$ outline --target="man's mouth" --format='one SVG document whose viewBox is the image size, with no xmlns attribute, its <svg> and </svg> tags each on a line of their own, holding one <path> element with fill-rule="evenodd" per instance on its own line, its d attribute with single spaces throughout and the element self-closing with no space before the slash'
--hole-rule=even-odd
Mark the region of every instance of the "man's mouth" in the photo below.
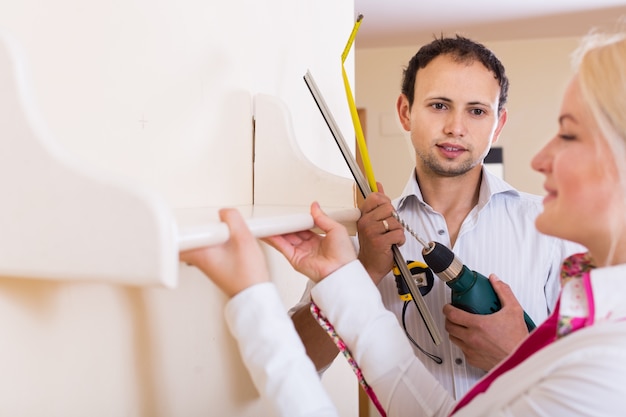
<svg viewBox="0 0 626 417">
<path fill-rule="evenodd" d="M 437 146 L 442 152 L 446 157 L 452 158 L 457 156 L 466 151 L 464 147 L 444 144 L 440 144 L 442 145 L 437 145 Z"/>
</svg>

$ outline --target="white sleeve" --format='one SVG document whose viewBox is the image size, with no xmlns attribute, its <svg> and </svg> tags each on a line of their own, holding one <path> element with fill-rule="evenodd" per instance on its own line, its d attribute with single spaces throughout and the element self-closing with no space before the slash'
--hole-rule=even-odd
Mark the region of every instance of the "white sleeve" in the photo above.
<svg viewBox="0 0 626 417">
<path fill-rule="evenodd" d="M 259 393 L 275 407 L 278 416 L 299 417 L 337 417 L 337 411 L 322 385 L 314 366 L 308 357 L 291 321 L 286 312 L 274 285 L 271 282 L 252 286 L 233 297 L 226 305 L 225 316 L 230 331 L 237 341 L 242 358 Z"/>
<path fill-rule="evenodd" d="M 539 350 L 512 369 L 499 376 L 484 393 L 477 396 L 457 413 L 458 417 L 509 416 L 531 417 L 548 416 L 586 416 L 591 415 L 614 416 L 623 415 L 626 404 L 626 384 L 621 382 L 626 371 L 626 322 L 595 325 L 571 334 Z M 349 347 L 354 358 L 360 366 L 364 376 L 389 416 L 448 416 L 454 405 L 453 400 L 412 353 L 411 348 L 394 315 L 384 308 L 378 292 L 360 264 L 354 262 L 343 267 L 315 286 L 312 291 L 313 299 Z"/>
<path fill-rule="evenodd" d="M 363 372 L 365 378 L 376 394 L 378 399 L 388 415 L 401 416 L 447 416 L 454 406 L 454 401 L 445 390 L 416 357 L 394 314 L 385 309 L 380 294 L 360 262 L 355 261 L 339 269 L 316 285 L 312 290 L 312 298 L 332 324 L 339 335 L 349 347 L 354 358 Z"/>
</svg>

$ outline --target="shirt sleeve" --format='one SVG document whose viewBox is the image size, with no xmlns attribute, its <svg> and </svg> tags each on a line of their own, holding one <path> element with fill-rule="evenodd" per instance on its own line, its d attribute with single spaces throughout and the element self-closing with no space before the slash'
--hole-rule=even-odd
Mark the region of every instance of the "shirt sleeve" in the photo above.
<svg viewBox="0 0 626 417">
<path fill-rule="evenodd" d="M 306 284 L 305 289 L 298 303 L 291 307 L 288 311 L 288 315 L 291 316 L 297 311 L 298 311 L 302 308 L 310 306 L 311 300 L 311 290 L 315 282 L 309 279 Z"/>
<path fill-rule="evenodd" d="M 274 284 L 270 283 L 263 283 L 251 287 L 239 293 L 226 304 L 225 317 L 231 333 L 237 341 L 242 358 L 259 393 L 275 408 L 277 416 L 300 417 L 338 417 L 337 411 L 323 387 L 314 366 L 308 357 L 291 321 L 284 308 Z"/>
<path fill-rule="evenodd" d="M 400 416 L 447 416 L 454 405 L 454 401 L 446 391 L 415 356 L 407 339 L 393 314 L 384 308 L 380 294 L 359 261 L 353 261 L 333 273 L 315 286 L 312 290 L 312 298 L 332 324 L 339 335 L 349 347 L 354 358 L 359 365 L 367 382 L 373 389 L 379 401 L 389 415 Z"/>
</svg>

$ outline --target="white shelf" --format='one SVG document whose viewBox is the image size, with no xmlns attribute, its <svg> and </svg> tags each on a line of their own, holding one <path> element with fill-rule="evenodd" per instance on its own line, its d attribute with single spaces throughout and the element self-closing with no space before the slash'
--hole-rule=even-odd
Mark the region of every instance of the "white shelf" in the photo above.
<svg viewBox="0 0 626 417">
<path fill-rule="evenodd" d="M 3 200 L 0 206 L 0 276 L 39 279 L 93 281 L 141 286 L 154 285 L 174 287 L 178 280 L 178 251 L 225 242 L 228 238 L 228 228 L 218 220 L 218 207 L 172 210 L 160 196 L 148 190 L 97 171 L 71 158 L 50 135 L 31 100 L 26 69 L 22 68 L 19 49 L 6 37 L 0 34 L 0 179 L 0 191 Z M 360 213 L 354 206 L 354 183 L 350 180 L 332 175 L 315 167 L 302 156 L 294 142 L 287 110 L 276 100 L 268 96 L 259 96 L 255 103 L 256 126 L 255 135 L 254 205 L 239 208 L 255 236 L 261 237 L 313 228 L 313 221 L 309 213 L 309 204 L 315 199 L 334 218 L 353 230 Z"/>
<path fill-rule="evenodd" d="M 286 233 L 314 228 L 313 219 L 309 213 L 309 207 L 291 206 L 256 206 L 237 207 L 244 217 L 248 226 L 255 237 L 261 238 Z M 202 208 L 200 209 L 182 209 L 176 210 L 176 218 L 179 226 L 178 245 L 180 251 L 218 244 L 227 241 L 229 237 L 228 226 L 218 221 L 218 208 Z M 321 207 L 328 215 L 348 228 L 349 232 L 355 233 L 355 224 L 361 214 L 357 208 L 335 208 Z"/>
</svg>

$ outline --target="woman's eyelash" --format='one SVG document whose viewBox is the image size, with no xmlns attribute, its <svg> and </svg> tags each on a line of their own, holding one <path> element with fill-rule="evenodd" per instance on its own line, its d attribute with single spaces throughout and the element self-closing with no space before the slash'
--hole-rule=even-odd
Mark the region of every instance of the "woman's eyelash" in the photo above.
<svg viewBox="0 0 626 417">
<path fill-rule="evenodd" d="M 560 134 L 559 137 L 565 140 L 571 140 L 575 139 L 575 137 L 574 135 Z"/>
</svg>

